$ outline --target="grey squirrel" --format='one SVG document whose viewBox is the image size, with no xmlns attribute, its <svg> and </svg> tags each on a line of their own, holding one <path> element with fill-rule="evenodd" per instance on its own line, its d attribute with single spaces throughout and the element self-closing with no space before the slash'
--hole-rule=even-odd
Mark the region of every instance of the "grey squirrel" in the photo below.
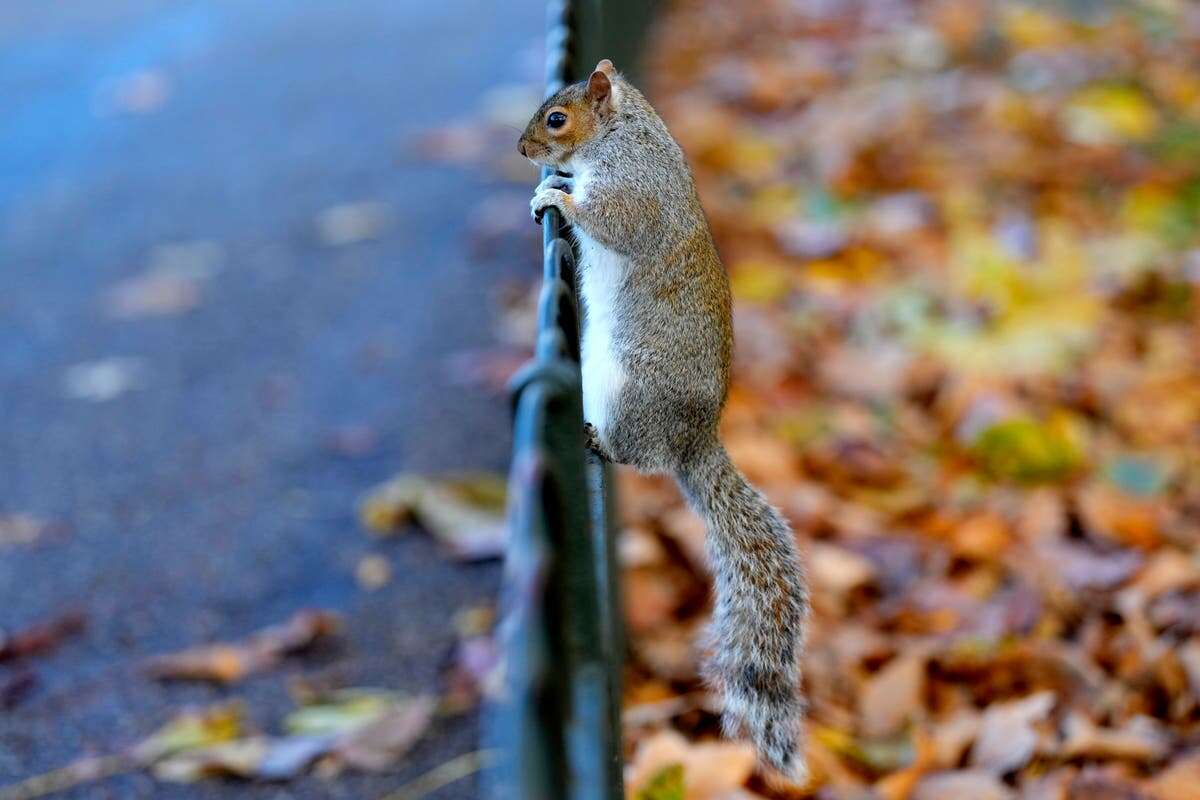
<svg viewBox="0 0 1200 800">
<path fill-rule="evenodd" d="M 693 509 L 704 519 L 716 590 L 711 639 L 713 653 L 705 672 L 724 697 L 724 727 L 728 735 L 749 735 L 764 763 L 794 778 L 804 775 L 800 662 L 809 607 L 806 585 L 792 530 L 783 518 L 734 466 L 718 438 L 718 424 L 728 391 L 732 344 L 730 284 L 715 247 L 682 150 L 643 95 L 605 59 L 586 80 L 563 88 L 540 106 L 519 140 L 519 152 L 535 163 L 569 173 L 547 177 L 536 189 L 530 209 L 537 222 L 547 208 L 557 208 L 572 229 L 579 255 L 578 277 L 585 317 L 581 349 L 585 434 L 588 446 L 605 459 L 649 472 L 674 474 Z"/>
</svg>

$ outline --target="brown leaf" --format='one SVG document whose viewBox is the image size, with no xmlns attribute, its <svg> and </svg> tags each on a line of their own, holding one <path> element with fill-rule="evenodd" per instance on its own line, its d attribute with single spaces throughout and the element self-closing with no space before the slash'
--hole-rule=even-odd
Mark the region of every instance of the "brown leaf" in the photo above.
<svg viewBox="0 0 1200 800">
<path fill-rule="evenodd" d="M 926 777 L 920 781 L 912 795 L 912 800 L 1009 800 L 1015 797 L 1014 793 L 991 773 L 981 770 L 960 770 L 937 773 Z"/>
<path fill-rule="evenodd" d="M 971 752 L 970 764 L 998 775 L 1002 775 L 1025 765 L 1037 750 L 1040 737 L 1034 726 L 1047 718 L 1056 701 L 1055 695 L 1047 690 L 1017 700 L 993 704 L 985 711 L 977 738 Z"/>
<path fill-rule="evenodd" d="M 1009 525 L 999 514 L 983 512 L 969 516 L 959 524 L 954 533 L 953 541 L 955 553 L 965 558 L 983 561 L 993 561 L 998 559 L 1010 542 Z"/>
<path fill-rule="evenodd" d="M 335 635 L 340 628 L 340 619 L 329 611 L 307 610 L 296 613 L 288 622 L 264 629 L 241 642 L 228 644 L 220 643 L 198 646 L 173 654 L 156 657 L 147 662 L 146 669 L 152 677 L 162 680 L 195 680 L 228 683 L 237 682 L 252 674 L 272 668 L 286 656 L 296 653 Z"/>
<path fill-rule="evenodd" d="M 394 705 L 371 722 L 351 731 L 337 742 L 332 751 L 337 757 L 349 766 L 368 771 L 383 771 L 393 767 L 398 761 L 424 734 L 431 723 L 436 705 L 435 698 L 422 696 Z"/>
<path fill-rule="evenodd" d="M 1068 525 L 1067 511 L 1062 497 L 1058 490 L 1050 488 L 1032 490 L 1027 493 L 1021 506 L 1015 528 L 1024 540 L 1029 541 L 1060 538 L 1067 531 Z"/>
<path fill-rule="evenodd" d="M 1112 540 L 1124 545 L 1146 549 L 1153 548 L 1162 541 L 1162 526 L 1157 507 L 1153 501 L 1136 498 L 1106 484 L 1094 483 L 1081 491 L 1079 497 L 1079 507 L 1088 532 L 1100 538 Z"/>
<path fill-rule="evenodd" d="M 754 770 L 755 758 L 752 749 L 743 743 L 719 742 L 692 744 L 675 731 L 665 730 L 643 739 L 626 771 L 626 791 L 631 796 L 637 793 L 665 768 L 675 764 L 683 765 L 687 800 L 720 800 L 742 787 Z"/>
<path fill-rule="evenodd" d="M 19 546 L 33 544 L 39 541 L 49 528 L 49 523 L 35 516 L 28 514 L 19 513 L 15 514 L 0 515 L 0 547 Z"/>
<path fill-rule="evenodd" d="M 67 612 L 50 620 L 29 626 L 21 630 L 10 633 L 0 631 L 0 662 L 4 662 L 48 653 L 54 650 L 66 639 L 82 632 L 86 626 L 86 617 L 80 612 Z"/>
<path fill-rule="evenodd" d="M 927 656 L 919 651 L 902 654 L 890 662 L 866 682 L 860 695 L 859 712 L 863 733 L 871 737 L 885 737 L 895 733 L 921 713 L 924 705 L 923 697 L 926 675 Z"/>
<path fill-rule="evenodd" d="M 690 564 L 701 574 L 707 574 L 709 567 L 707 552 L 705 524 L 702 519 L 685 504 L 661 516 L 662 528 L 667 537 L 677 543 L 687 557 Z"/>
<path fill-rule="evenodd" d="M 1070 784 L 1069 800 L 1147 800 L 1146 794 L 1134 781 L 1110 768 L 1088 766 L 1083 769 Z"/>
<path fill-rule="evenodd" d="M 1111 589 L 1123 583 L 1136 573 L 1142 562 L 1142 558 L 1137 552 L 1125 550 L 1105 553 L 1082 544 L 1064 541 L 1055 543 L 1047 542 L 1037 545 L 1034 552 L 1054 578 L 1073 590 L 1097 589 L 1102 590 Z"/>
<path fill-rule="evenodd" d="M 918 730 L 915 735 L 916 745 L 916 756 L 909 766 L 882 779 L 876 783 L 874 789 L 883 800 L 907 800 L 913 793 L 917 785 L 927 772 L 936 767 L 937 756 L 935 743 L 924 730 Z"/>
<path fill-rule="evenodd" d="M 817 587 L 836 595 L 843 595 L 872 582 L 876 575 L 874 564 L 864 556 L 847 549 L 815 541 L 808 549 L 808 562 L 810 574 Z"/>
<path fill-rule="evenodd" d="M 1070 785 L 1075 777 L 1075 769 L 1071 767 L 1064 767 L 1047 774 L 1038 776 L 1034 779 L 1022 782 L 1021 787 L 1022 800 L 1069 800 Z"/>
<path fill-rule="evenodd" d="M 673 620 L 675 612 L 683 601 L 681 582 L 677 573 L 656 569 L 638 569 L 627 572 L 623 579 L 622 589 L 627 618 L 626 622 L 632 634 L 646 633 L 657 629 Z"/>
<path fill-rule="evenodd" d="M 387 535 L 401 530 L 406 523 L 414 518 L 441 542 L 456 559 L 468 561 L 486 560 L 502 556 L 507 539 L 507 527 L 504 514 L 506 485 L 503 477 L 489 473 L 466 473 L 446 475 L 434 478 L 404 472 L 370 491 L 360 505 L 360 517 L 364 525 L 374 532 Z"/>
<path fill-rule="evenodd" d="M 1085 757 L 1107 759 L 1119 758 L 1143 762 L 1155 762 L 1165 757 L 1170 747 L 1170 739 L 1160 724 L 1148 717 L 1142 716 L 1135 717 L 1118 729 L 1100 728 L 1081 714 L 1074 712 L 1068 715 L 1064 724 L 1065 739 L 1061 748 L 1061 754 L 1066 758 Z"/>
<path fill-rule="evenodd" d="M 1163 594 L 1200 585 L 1200 564 L 1195 557 L 1174 549 L 1160 549 L 1150 556 L 1131 586 L 1143 593 L 1146 598 L 1152 600 Z"/>
<path fill-rule="evenodd" d="M 1192 755 L 1176 759 L 1169 767 L 1156 775 L 1148 787 L 1156 800 L 1197 800 L 1200 796 L 1200 755 Z"/>
<path fill-rule="evenodd" d="M 683 680 L 694 679 L 697 673 L 696 665 L 697 651 L 695 644 L 695 632 L 687 627 L 679 625 L 669 625 L 655 630 L 652 635 L 639 637 L 631 644 L 638 657 L 657 677 L 669 680 Z"/>
<path fill-rule="evenodd" d="M 960 762 L 964 753 L 978 735 L 982 722 L 981 716 L 972 710 L 964 709 L 948 719 L 942 720 L 932 726 L 931 736 L 934 749 L 934 763 L 943 768 L 951 768 Z"/>
</svg>

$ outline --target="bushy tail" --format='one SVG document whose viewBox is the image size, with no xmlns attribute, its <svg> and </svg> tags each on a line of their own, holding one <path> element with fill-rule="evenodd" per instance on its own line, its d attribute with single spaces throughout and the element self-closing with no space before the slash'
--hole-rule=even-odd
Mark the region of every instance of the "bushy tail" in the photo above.
<svg viewBox="0 0 1200 800">
<path fill-rule="evenodd" d="M 801 747 L 804 704 L 800 694 L 800 665 L 809 606 L 807 591 L 792 531 L 782 517 L 734 466 L 720 443 L 715 439 L 678 470 L 678 479 L 692 507 L 706 522 L 708 547 L 716 585 L 714 618 L 711 630 L 715 653 L 707 666 L 708 676 L 724 695 L 724 726 L 728 736 L 748 735 L 763 761 L 783 774 L 799 779 L 804 773 L 804 759 Z"/>
</svg>

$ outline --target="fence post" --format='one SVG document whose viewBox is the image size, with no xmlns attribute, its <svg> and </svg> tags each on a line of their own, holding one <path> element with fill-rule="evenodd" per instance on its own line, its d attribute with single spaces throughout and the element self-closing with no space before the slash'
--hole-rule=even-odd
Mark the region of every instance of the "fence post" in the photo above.
<svg viewBox="0 0 1200 800">
<path fill-rule="evenodd" d="M 492 716 L 490 734 L 502 753 L 488 796 L 510 800 L 619 800 L 623 799 L 620 715 L 620 686 L 623 656 L 610 467 L 585 451 L 579 362 L 580 312 L 576 291 L 575 254 L 565 225 L 556 210 L 548 210 L 543 219 L 543 282 L 539 298 L 537 342 L 534 359 L 513 378 L 514 440 L 509 489 L 510 541 L 506 558 L 501 638 L 505 662 L 504 696 Z M 577 25 L 589 18 L 570 2 L 550 2 L 547 36 L 547 94 L 552 93 L 576 77 Z M 583 0 L 583 4 L 598 7 L 597 0 Z"/>
</svg>

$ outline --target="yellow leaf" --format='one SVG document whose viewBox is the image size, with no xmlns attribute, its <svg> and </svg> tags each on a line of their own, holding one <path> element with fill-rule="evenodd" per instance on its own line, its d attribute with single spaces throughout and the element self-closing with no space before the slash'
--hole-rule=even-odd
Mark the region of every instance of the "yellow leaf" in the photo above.
<svg viewBox="0 0 1200 800">
<path fill-rule="evenodd" d="M 1100 85 L 1082 89 L 1064 109 L 1063 120 L 1066 136 L 1080 144 L 1098 145 L 1146 141 L 1156 132 L 1159 120 L 1158 113 L 1148 99 L 1136 88 L 1117 85 Z"/>
<path fill-rule="evenodd" d="M 780 299 L 788 293 L 790 283 L 786 265 L 776 261 L 758 260 L 749 260 L 738 263 L 732 271 L 731 278 L 731 290 L 736 299 L 757 303 L 767 303 Z"/>
</svg>

